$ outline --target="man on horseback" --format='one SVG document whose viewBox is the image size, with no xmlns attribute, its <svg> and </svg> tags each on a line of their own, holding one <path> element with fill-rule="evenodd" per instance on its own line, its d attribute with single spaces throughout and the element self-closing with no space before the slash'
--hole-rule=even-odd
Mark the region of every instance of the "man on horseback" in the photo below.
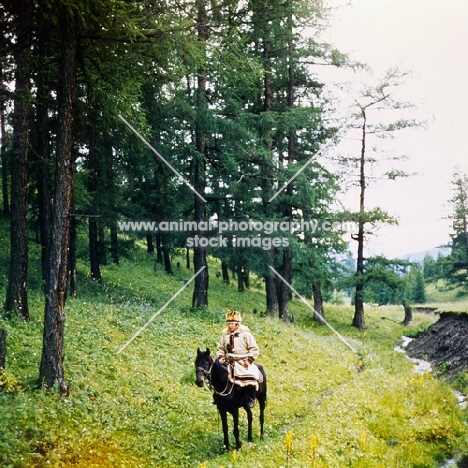
<svg viewBox="0 0 468 468">
<path fill-rule="evenodd" d="M 228 311 L 226 315 L 227 326 L 223 330 L 218 343 L 217 355 L 221 364 L 233 362 L 233 374 L 231 378 L 238 385 L 244 387 L 248 390 L 248 398 L 247 405 L 250 409 L 254 406 L 255 398 L 255 393 L 263 379 L 260 369 L 254 364 L 254 360 L 260 355 L 260 351 L 255 339 L 247 326 L 241 324 L 242 319 L 240 311 Z"/>
</svg>

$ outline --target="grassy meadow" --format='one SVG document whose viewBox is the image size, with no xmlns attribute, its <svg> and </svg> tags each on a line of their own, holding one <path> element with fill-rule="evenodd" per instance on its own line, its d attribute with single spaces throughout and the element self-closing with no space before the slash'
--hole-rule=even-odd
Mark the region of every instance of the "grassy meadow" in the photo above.
<svg viewBox="0 0 468 468">
<path fill-rule="evenodd" d="M 415 336 L 437 319 L 435 315 L 416 313 L 411 327 L 402 327 L 403 307 L 370 307 L 366 312 L 367 331 L 361 332 L 351 326 L 352 310 L 350 306 L 326 305 L 326 319 L 359 353 L 354 353 L 325 326 L 316 324 L 309 309 L 296 298 L 290 303 L 295 322 L 288 326 L 271 317 L 263 317 L 264 295 L 261 281 L 253 279 L 251 289 L 240 295 L 235 284 L 226 285 L 215 275 L 221 265 L 213 259 L 210 264 L 209 309 L 200 311 L 190 310 L 192 287 L 186 289 L 119 355 L 118 350 L 181 288 L 192 272 L 181 267 L 171 278 L 160 269 L 154 270 L 154 259 L 140 249 L 117 265 L 104 266 L 102 284 L 89 279 L 86 264 L 79 264 L 78 296 L 67 300 L 65 368 L 70 390 L 69 397 L 59 399 L 54 392 L 47 393 L 36 385 L 41 352 L 43 300 L 38 279 L 33 277 L 30 295 L 31 321 L 26 324 L 18 320 L 0 319 L 0 328 L 6 328 L 8 335 L 7 367 L 1 379 L 0 402 L 0 466 L 7 468 L 32 467 L 226 467 L 264 468 L 291 467 L 438 467 L 449 458 L 468 452 L 468 412 L 459 408 L 451 386 L 430 374 L 416 375 L 412 362 L 403 354 L 393 351 L 403 335 Z M 264 440 L 258 438 L 258 408 L 254 408 L 254 443 L 246 444 L 246 414 L 241 410 L 241 437 L 244 442 L 241 451 L 225 453 L 222 449 L 222 429 L 209 389 L 195 387 L 194 361 L 198 347 L 215 349 L 224 321 L 225 311 L 232 307 L 241 310 L 262 351 L 260 361 L 266 369 L 269 387 Z"/>
</svg>

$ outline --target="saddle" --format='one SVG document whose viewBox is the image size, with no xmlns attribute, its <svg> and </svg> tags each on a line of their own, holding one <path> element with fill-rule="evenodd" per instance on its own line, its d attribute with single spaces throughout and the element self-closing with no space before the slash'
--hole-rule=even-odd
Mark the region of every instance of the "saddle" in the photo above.
<svg viewBox="0 0 468 468">
<path fill-rule="evenodd" d="M 258 368 L 255 364 L 250 364 L 247 369 L 239 362 L 231 358 L 228 362 L 228 379 L 235 384 L 241 387 L 250 386 L 254 386 L 256 391 L 258 391 L 263 380 L 263 376 Z"/>
</svg>

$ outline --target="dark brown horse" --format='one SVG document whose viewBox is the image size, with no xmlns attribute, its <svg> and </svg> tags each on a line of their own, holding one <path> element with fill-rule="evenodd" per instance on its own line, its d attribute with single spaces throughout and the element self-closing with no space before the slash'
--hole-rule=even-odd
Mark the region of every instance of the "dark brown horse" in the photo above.
<svg viewBox="0 0 468 468">
<path fill-rule="evenodd" d="M 252 411 L 248 406 L 248 390 L 244 387 L 236 385 L 228 379 L 228 366 L 220 363 L 218 359 L 214 359 L 210 354 L 210 350 L 207 347 L 206 351 L 197 350 L 197 356 L 195 361 L 196 375 L 196 385 L 202 388 L 206 379 L 214 390 L 214 401 L 216 404 L 221 418 L 224 438 L 224 446 L 226 450 L 230 449 L 228 430 L 227 413 L 231 414 L 233 418 L 234 430 L 233 429 L 236 445 L 236 449 L 240 449 L 241 445 L 239 437 L 239 408 L 243 407 L 247 413 L 248 425 L 248 442 L 252 442 Z M 266 374 L 262 366 L 257 364 L 263 376 L 263 382 L 259 385 L 259 390 L 255 395 L 259 405 L 260 411 L 260 438 L 263 438 L 264 426 L 264 411 L 266 406 L 267 394 Z"/>
</svg>

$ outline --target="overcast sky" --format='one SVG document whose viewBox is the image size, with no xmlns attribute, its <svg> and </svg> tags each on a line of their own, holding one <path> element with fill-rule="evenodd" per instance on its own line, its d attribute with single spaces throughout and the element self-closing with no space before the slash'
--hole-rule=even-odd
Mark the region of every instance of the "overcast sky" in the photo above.
<svg viewBox="0 0 468 468">
<path fill-rule="evenodd" d="M 383 76 L 385 71 L 396 66 L 412 72 L 412 77 L 401 88 L 402 95 L 417 105 L 417 118 L 429 121 L 426 129 L 406 130 L 392 142 L 395 151 L 408 155 L 410 159 L 400 167 L 417 175 L 404 179 L 379 183 L 368 190 L 368 204 L 380 206 L 399 219 L 399 226 L 384 228 L 369 242 L 367 254 L 384 254 L 391 257 L 433 248 L 450 240 L 450 220 L 446 219 L 451 211 L 447 201 L 451 196 L 451 180 L 455 167 L 459 166 L 468 174 L 468 0 L 352 0 L 352 6 L 345 6 L 345 1 L 329 0 L 325 3 L 331 6 L 344 5 L 334 11 L 327 34 L 330 41 L 339 49 L 350 54 L 352 58 L 370 65 L 376 76 Z M 335 82 L 350 77 L 334 73 Z M 347 198 L 348 203 L 358 202 L 353 195 Z M 359 81 L 363 77 L 355 74 L 350 78 Z M 343 140 L 343 144 L 352 148 L 352 142 Z"/>
</svg>

